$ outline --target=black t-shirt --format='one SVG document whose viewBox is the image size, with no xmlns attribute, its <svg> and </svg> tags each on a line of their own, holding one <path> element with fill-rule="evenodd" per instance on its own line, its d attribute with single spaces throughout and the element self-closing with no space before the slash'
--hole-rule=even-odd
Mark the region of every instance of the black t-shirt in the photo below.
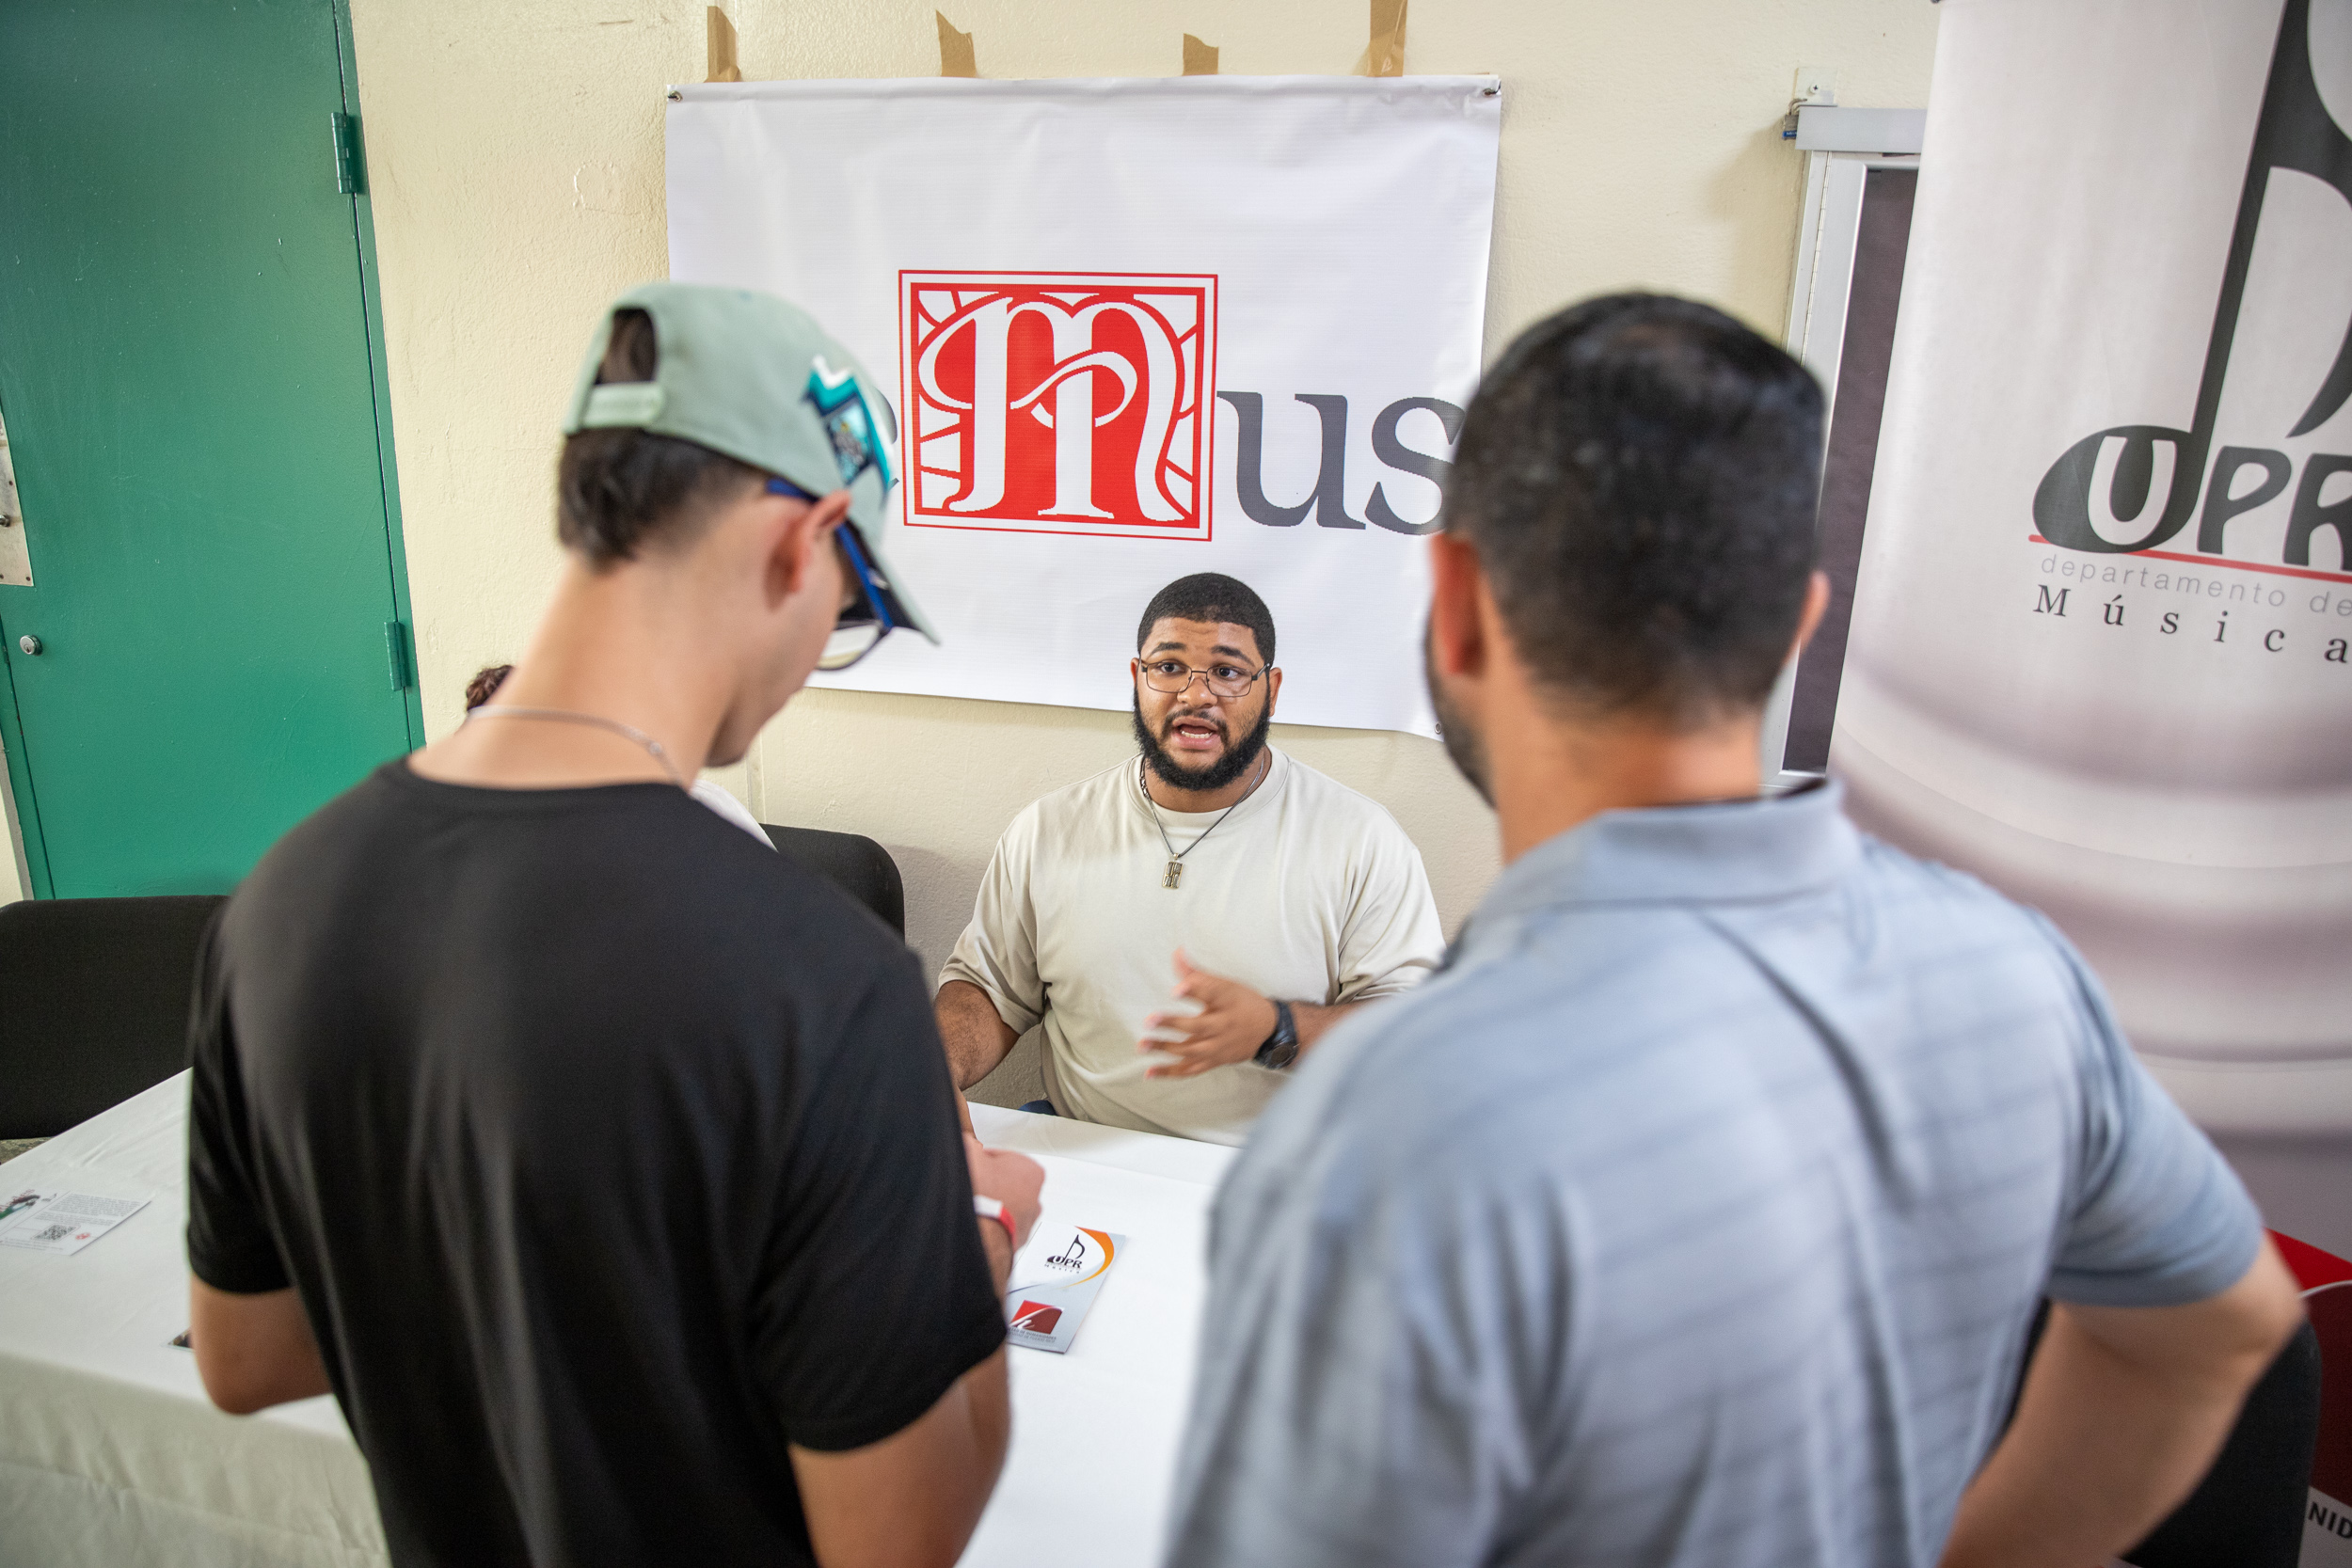
<svg viewBox="0 0 2352 1568">
<path fill-rule="evenodd" d="M 516 792 L 434 784 L 396 761 L 290 832 L 246 880 L 206 942 L 194 1019 L 188 1246 L 195 1274 L 228 1292 L 298 1289 L 338 1397 L 369 1464 L 395 1563 L 810 1563 L 812 1558 L 786 1445 L 841 1450 L 881 1440 L 915 1418 L 1003 1341 L 943 1053 L 916 959 L 880 922 L 831 886 L 665 784 Z"/>
</svg>

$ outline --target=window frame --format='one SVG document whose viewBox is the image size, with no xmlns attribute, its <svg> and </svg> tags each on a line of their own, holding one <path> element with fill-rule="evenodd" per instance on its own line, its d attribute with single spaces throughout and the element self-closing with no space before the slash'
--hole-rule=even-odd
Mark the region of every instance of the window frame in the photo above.
<svg viewBox="0 0 2352 1568">
<path fill-rule="evenodd" d="M 1918 152 L 1808 148 L 1783 346 L 1820 379 L 1829 409 L 1835 410 L 1867 175 L 1874 169 L 1920 169 Z M 1767 794 L 1781 794 L 1818 781 L 1824 773 L 1784 767 L 1798 660 L 1792 657 L 1785 664 L 1766 704 L 1759 737 L 1761 774 Z M 1827 419 L 1822 433 L 1825 456 L 1831 431 Z"/>
</svg>

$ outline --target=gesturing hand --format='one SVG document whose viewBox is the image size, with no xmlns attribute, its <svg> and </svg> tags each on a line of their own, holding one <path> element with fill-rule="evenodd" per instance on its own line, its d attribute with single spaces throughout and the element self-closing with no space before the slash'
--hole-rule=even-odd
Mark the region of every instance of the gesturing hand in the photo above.
<svg viewBox="0 0 2352 1568">
<path fill-rule="evenodd" d="M 1147 1069 L 1147 1078 L 1193 1077 L 1217 1067 L 1250 1060 L 1274 1030 L 1278 1016 L 1274 1003 L 1243 984 L 1192 967 L 1180 947 L 1173 958 L 1179 982 L 1172 994 L 1200 1004 L 1198 1012 L 1158 1012 L 1146 1019 L 1147 1037 L 1138 1041 L 1139 1052 L 1166 1053 L 1176 1060 Z"/>
</svg>

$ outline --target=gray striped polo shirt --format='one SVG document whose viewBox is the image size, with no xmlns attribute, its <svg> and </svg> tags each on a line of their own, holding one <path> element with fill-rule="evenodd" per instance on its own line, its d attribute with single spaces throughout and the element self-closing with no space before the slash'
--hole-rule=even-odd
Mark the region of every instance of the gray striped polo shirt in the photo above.
<svg viewBox="0 0 2352 1568">
<path fill-rule="evenodd" d="M 1963 1490 L 2000 1430 L 2036 1298 L 2156 1307 L 2206 1298 L 2235 1281 L 2256 1256 L 2260 1222 L 2233 1174 L 2129 1053 L 2094 976 L 2048 923 L 1964 877 L 1858 834 L 1834 784 L 1780 800 L 1605 814 L 1520 857 L 1495 884 L 1442 974 L 1336 1027 L 1266 1113 L 1216 1202 L 1202 1354 L 1171 1528 L 1177 1568 L 1575 1563 L 1583 1568 L 1931 1568 Z"/>
</svg>

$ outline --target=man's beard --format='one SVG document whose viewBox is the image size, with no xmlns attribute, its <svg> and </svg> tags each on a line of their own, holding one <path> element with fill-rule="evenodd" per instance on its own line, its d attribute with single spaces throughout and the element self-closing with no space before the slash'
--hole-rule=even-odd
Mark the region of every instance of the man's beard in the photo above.
<svg viewBox="0 0 2352 1568">
<path fill-rule="evenodd" d="M 1235 782 L 1254 765 L 1268 741 L 1272 706 L 1268 704 L 1250 731 L 1238 743 L 1230 743 L 1225 754 L 1206 768 L 1188 768 L 1175 759 L 1151 731 L 1140 711 L 1139 699 L 1130 697 L 1136 739 L 1152 771 L 1170 787 L 1194 792 L 1213 792 Z"/>
<path fill-rule="evenodd" d="M 1435 669 L 1433 640 L 1424 633 L 1424 673 L 1429 696 L 1438 721 L 1441 740 L 1451 761 L 1490 808 L 1494 803 L 1483 739 L 1466 715 L 1449 702 Z"/>
</svg>

